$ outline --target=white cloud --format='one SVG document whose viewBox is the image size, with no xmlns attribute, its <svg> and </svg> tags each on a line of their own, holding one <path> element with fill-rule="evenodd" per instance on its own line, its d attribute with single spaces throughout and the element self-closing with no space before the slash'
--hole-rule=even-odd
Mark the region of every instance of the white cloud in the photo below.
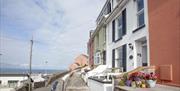
<svg viewBox="0 0 180 91">
<path fill-rule="evenodd" d="M 21 63 L 25 63 L 29 60 L 27 59 L 29 54 L 28 55 L 29 49 L 29 43 L 25 41 L 12 38 L 2 37 L 0 37 L 0 41 L 1 41 L 0 45 L 0 49 L 2 54 L 1 57 L 1 61 L 5 61 L 4 62 L 16 64 Z"/>
<path fill-rule="evenodd" d="M 44 67 L 44 62 L 48 60 L 48 68 L 66 68 L 73 62 L 75 57 L 80 54 L 82 53 L 86 53 L 87 47 L 87 43 L 89 36 L 89 30 L 94 29 L 95 27 L 95 21 L 105 1 L 106 0 L 51 0 L 47 0 L 43 1 L 39 0 L 33 0 L 33 2 L 30 0 L 26 0 L 24 1 L 8 2 L 8 6 L 4 6 L 5 9 L 11 9 L 14 11 L 13 7 L 17 8 L 14 10 L 20 10 L 16 12 L 10 12 L 10 11 L 5 13 L 4 16 L 8 16 L 5 18 L 11 18 L 10 20 L 18 21 L 16 25 L 24 23 L 22 27 L 29 28 L 34 27 L 33 33 L 32 33 L 28 35 L 34 34 L 34 39 L 35 41 L 33 51 L 33 63 L 34 67 L 40 68 Z M 18 40 L 7 41 L 6 39 L 4 45 L 9 45 L 4 49 L 8 49 L 4 52 L 11 52 L 11 55 L 7 55 L 10 57 L 13 56 L 11 60 L 15 60 L 20 63 L 24 60 L 28 60 L 28 52 L 26 52 L 29 48 L 24 46 L 28 46 L 29 42 L 25 41 L 17 41 Z M 16 47 L 21 46 L 23 50 L 12 49 L 15 51 L 9 51 L 11 48 L 13 44 L 15 48 Z M 17 51 L 22 52 L 16 55 L 12 55 Z M 20 55 L 24 57 L 21 58 L 14 58 L 17 57 Z M 18 43 L 16 43 L 12 42 L 12 41 L 16 41 Z M 22 55 L 22 53 L 26 53 L 26 57 L 24 54 Z M 25 64 L 29 61 L 27 61 L 22 64 Z M 27 36 L 19 35 L 23 37 Z M 3 59 L 6 60 L 10 60 L 8 59 Z M 30 37 L 27 38 L 30 39 Z M 21 19 L 16 19 L 19 18 Z M 31 25 L 33 26 L 28 26 Z"/>
</svg>

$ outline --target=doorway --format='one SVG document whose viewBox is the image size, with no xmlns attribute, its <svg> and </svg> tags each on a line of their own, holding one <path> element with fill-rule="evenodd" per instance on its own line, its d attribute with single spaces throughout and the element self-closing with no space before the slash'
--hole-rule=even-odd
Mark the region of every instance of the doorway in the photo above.
<svg viewBox="0 0 180 91">
<path fill-rule="evenodd" d="M 148 66 L 147 61 L 147 45 L 143 45 L 142 48 L 142 66 Z"/>
<path fill-rule="evenodd" d="M 148 56 L 147 51 L 148 53 L 147 49 L 148 51 L 147 46 L 147 41 L 145 37 L 137 40 L 136 41 L 136 47 L 137 57 L 136 62 L 137 60 L 137 67 L 142 66 L 148 66 Z"/>
</svg>

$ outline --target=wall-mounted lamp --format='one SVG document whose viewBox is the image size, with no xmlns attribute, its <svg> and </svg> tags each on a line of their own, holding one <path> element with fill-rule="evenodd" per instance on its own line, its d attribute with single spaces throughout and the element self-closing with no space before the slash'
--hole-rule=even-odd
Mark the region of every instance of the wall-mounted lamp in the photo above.
<svg viewBox="0 0 180 91">
<path fill-rule="evenodd" d="M 141 57 L 143 55 L 141 53 L 137 53 L 137 56 Z"/>
<path fill-rule="evenodd" d="M 133 46 L 132 43 L 127 44 L 129 45 L 129 48 L 133 50 Z"/>
</svg>

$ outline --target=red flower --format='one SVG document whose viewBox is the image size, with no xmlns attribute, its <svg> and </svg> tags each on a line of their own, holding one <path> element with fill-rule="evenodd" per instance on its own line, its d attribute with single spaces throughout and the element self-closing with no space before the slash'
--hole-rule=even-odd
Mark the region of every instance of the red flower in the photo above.
<svg viewBox="0 0 180 91">
<path fill-rule="evenodd" d="M 148 74 L 146 74 L 146 78 L 145 76 L 146 80 L 157 80 L 157 78 L 156 74 L 152 73 Z"/>
</svg>

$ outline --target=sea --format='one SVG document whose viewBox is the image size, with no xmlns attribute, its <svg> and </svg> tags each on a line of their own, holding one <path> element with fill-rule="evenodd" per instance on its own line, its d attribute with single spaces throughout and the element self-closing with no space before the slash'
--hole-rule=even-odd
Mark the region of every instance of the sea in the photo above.
<svg viewBox="0 0 180 91">
<path fill-rule="evenodd" d="M 14 68 L 0 68 L 0 74 L 25 74 L 29 73 L 29 69 L 24 69 L 18 68 L 12 69 Z M 39 74 L 39 73 L 43 74 L 47 74 L 60 73 L 66 71 L 66 70 L 52 69 L 32 69 L 32 74 Z"/>
</svg>

